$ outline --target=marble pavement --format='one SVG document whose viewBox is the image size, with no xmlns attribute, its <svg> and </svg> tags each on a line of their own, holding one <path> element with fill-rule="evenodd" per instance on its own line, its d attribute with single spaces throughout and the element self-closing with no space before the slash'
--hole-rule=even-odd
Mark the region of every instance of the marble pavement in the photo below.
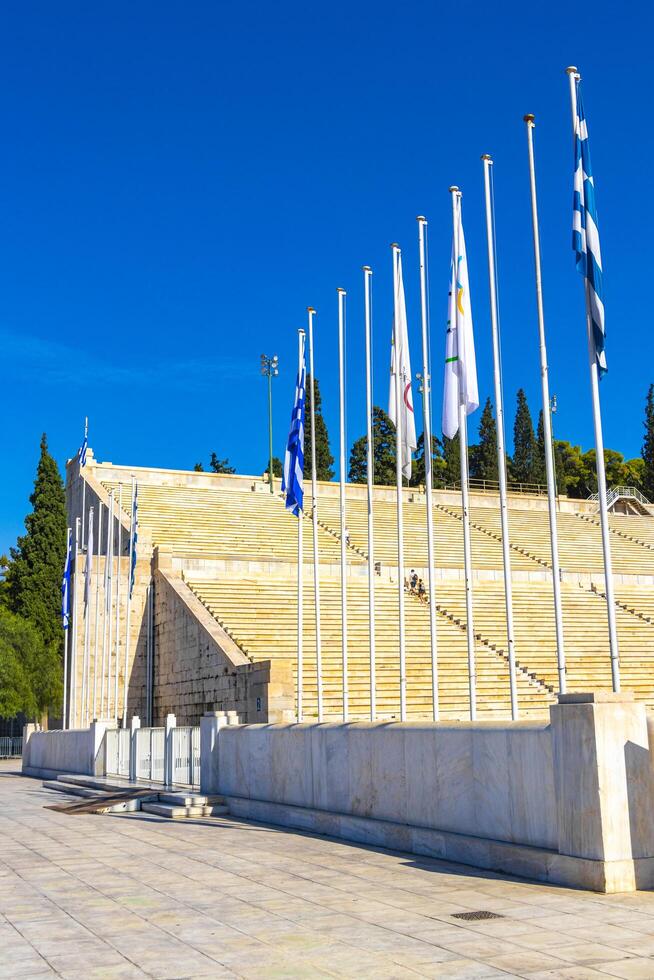
<svg viewBox="0 0 654 980">
<path fill-rule="evenodd" d="M 654 978 L 654 892 L 606 895 L 534 883 L 407 854 L 391 852 L 231 819 L 177 823 L 143 816 L 70 816 L 43 809 L 53 799 L 38 780 L 19 776 L 15 761 L 0 762 L 0 978 L 183 978 L 206 977 L 280 978 L 345 977 L 350 978 L 485 977 L 566 978 Z M 489 910 L 500 917 L 481 921 L 461 921 L 454 913 Z"/>
</svg>

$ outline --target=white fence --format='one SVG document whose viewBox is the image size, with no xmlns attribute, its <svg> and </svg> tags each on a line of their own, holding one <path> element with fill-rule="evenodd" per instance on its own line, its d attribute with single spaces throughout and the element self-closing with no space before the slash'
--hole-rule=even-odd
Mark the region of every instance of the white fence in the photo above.
<svg viewBox="0 0 654 980">
<path fill-rule="evenodd" d="M 22 736 L 2 736 L 0 739 L 0 758 L 10 758 L 22 756 L 22 746 L 23 740 Z"/>
<path fill-rule="evenodd" d="M 130 773 L 130 748 L 131 732 L 127 729 L 111 729 L 106 732 L 105 739 L 105 746 L 106 754 L 105 759 L 107 775 L 113 775 L 129 777 Z"/>
<path fill-rule="evenodd" d="M 107 731 L 105 737 L 105 758 L 106 774 L 126 778 L 137 779 L 169 785 L 200 786 L 200 728 L 188 726 L 177 727 L 169 722 L 166 727 L 141 728 L 136 726 L 131 729 L 112 729 Z"/>
</svg>

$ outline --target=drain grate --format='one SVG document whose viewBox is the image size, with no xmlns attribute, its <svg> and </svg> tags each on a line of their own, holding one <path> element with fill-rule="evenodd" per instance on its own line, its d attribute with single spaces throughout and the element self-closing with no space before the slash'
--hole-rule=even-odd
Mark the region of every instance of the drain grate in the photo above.
<svg viewBox="0 0 654 980">
<path fill-rule="evenodd" d="M 468 921 L 474 921 L 490 919 L 503 918 L 500 914 L 485 910 L 479 910 L 481 911 L 476 911 L 457 913 L 453 913 L 451 917 Z"/>
</svg>

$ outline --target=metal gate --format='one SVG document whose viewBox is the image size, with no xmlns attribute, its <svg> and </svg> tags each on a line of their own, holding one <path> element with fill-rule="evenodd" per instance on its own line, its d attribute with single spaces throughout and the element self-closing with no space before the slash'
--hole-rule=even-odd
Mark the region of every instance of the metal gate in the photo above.
<svg viewBox="0 0 654 980">
<path fill-rule="evenodd" d="M 200 786 L 200 727 L 183 727 L 172 728 L 172 770 L 171 775 L 173 783 L 194 786 Z"/>
<path fill-rule="evenodd" d="M 106 761 L 106 775 L 114 775 L 129 778 L 130 772 L 130 742 L 131 732 L 127 729 L 108 729 L 105 735 Z"/>
<path fill-rule="evenodd" d="M 149 728 L 137 729 L 134 734 L 134 741 L 136 754 L 135 775 L 137 779 L 164 782 L 165 740 L 165 728 Z"/>
</svg>

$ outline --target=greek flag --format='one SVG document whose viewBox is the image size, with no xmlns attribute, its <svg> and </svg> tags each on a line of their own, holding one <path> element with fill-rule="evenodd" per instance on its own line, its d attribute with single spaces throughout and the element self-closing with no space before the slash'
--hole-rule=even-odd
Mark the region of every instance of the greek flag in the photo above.
<svg viewBox="0 0 654 980">
<path fill-rule="evenodd" d="M 78 451 L 78 459 L 80 463 L 80 467 L 84 467 L 86 463 L 86 459 L 88 444 L 88 417 L 85 420 L 84 435 L 82 443 Z"/>
<path fill-rule="evenodd" d="M 577 269 L 585 279 L 587 311 L 591 321 L 595 358 L 600 378 L 607 370 L 605 350 L 605 330 L 601 255 L 597 219 L 594 183 L 592 172 L 587 125 L 584 113 L 579 79 L 576 83 L 576 108 L 574 148 L 573 240 Z"/>
<path fill-rule="evenodd" d="M 129 593 L 129 598 L 131 599 L 134 587 L 137 556 L 138 522 L 138 499 L 137 501 L 138 489 L 137 484 L 135 484 L 132 505 L 130 536 L 131 565 L 130 570 Z"/>
<path fill-rule="evenodd" d="M 62 602 L 61 611 L 63 627 L 64 631 L 69 628 L 71 608 L 70 601 L 71 557 L 72 559 L 72 530 L 68 527 L 67 538 L 67 545 L 65 562 L 61 587 Z"/>
<path fill-rule="evenodd" d="M 306 380 L 305 345 L 304 335 L 301 336 L 299 367 L 295 391 L 295 396 L 291 419 L 291 424 L 284 461 L 282 484 L 282 492 L 286 494 L 286 508 L 292 511 L 295 516 L 299 516 L 303 508 L 304 433 Z"/>
</svg>

